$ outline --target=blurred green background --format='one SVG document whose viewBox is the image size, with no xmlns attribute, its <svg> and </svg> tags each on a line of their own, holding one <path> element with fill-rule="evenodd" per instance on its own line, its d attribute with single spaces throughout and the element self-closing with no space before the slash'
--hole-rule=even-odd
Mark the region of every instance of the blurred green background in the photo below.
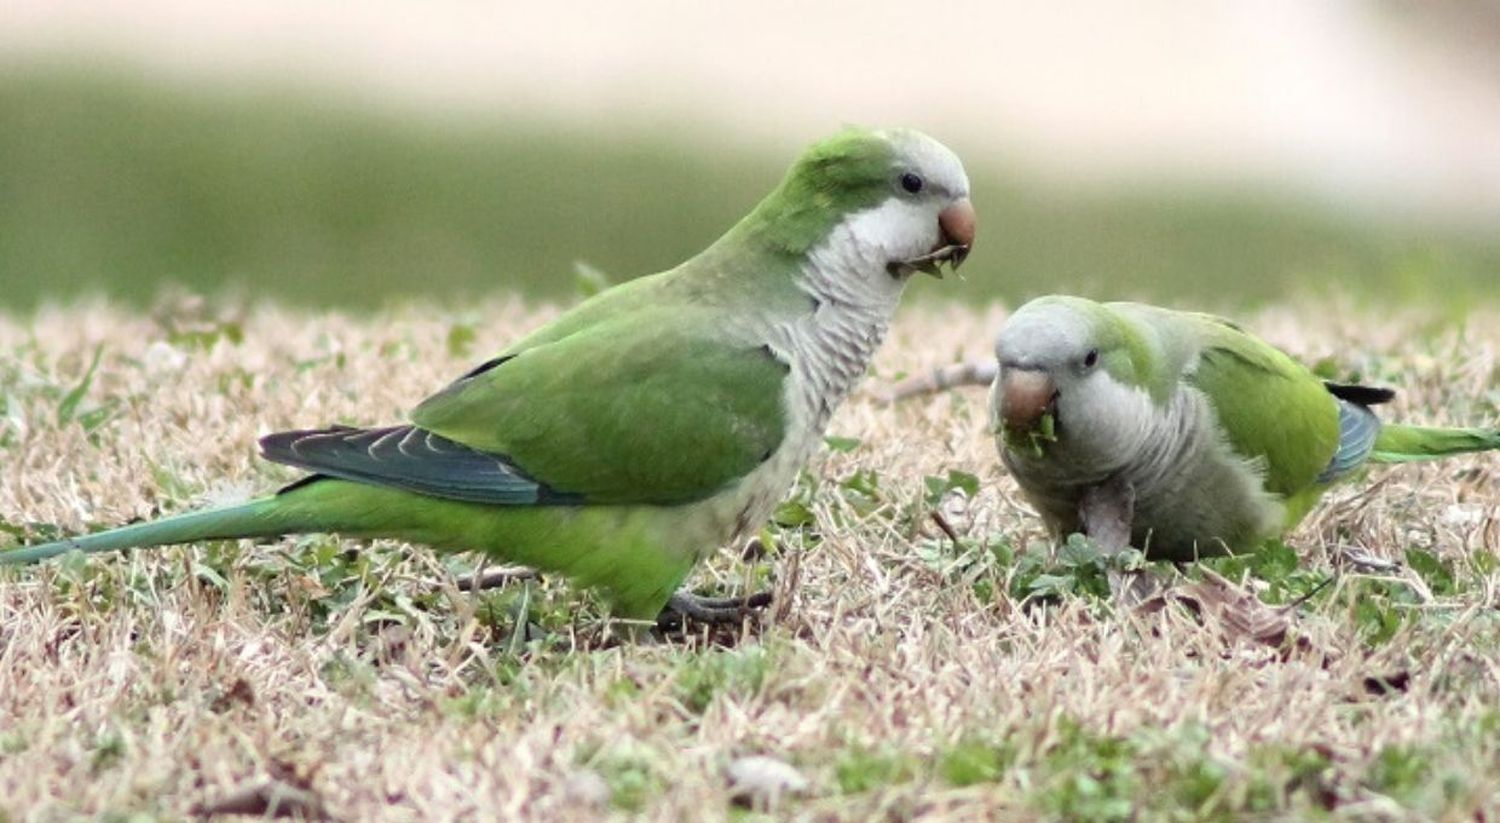
<svg viewBox="0 0 1500 823">
<path fill-rule="evenodd" d="M 585 130 L 501 117 L 426 117 L 303 93 L 158 83 L 120 72 L 10 66 L 0 78 L 0 309 L 23 312 L 43 303 L 99 293 L 135 304 L 148 304 L 165 284 L 312 306 L 368 307 L 415 296 L 447 304 L 503 289 L 558 299 L 575 294 L 575 265 L 581 261 L 618 280 L 667 268 L 712 241 L 773 186 L 792 156 L 715 139 L 711 131 Z M 1500 241 L 1484 232 L 1415 225 L 1255 188 L 1176 184 L 1087 188 L 1057 184 L 994 161 L 991 153 L 969 163 L 982 232 L 963 284 L 919 289 L 920 294 L 977 301 L 1063 291 L 1218 307 L 1317 293 L 1450 304 L 1500 295 Z"/>
</svg>

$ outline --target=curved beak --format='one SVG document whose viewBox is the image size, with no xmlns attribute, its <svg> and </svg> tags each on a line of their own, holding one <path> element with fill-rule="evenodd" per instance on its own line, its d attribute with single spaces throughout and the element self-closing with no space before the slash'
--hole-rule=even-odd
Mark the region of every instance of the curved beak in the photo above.
<svg viewBox="0 0 1500 823">
<path fill-rule="evenodd" d="M 975 240 L 977 215 L 969 198 L 962 198 L 951 204 L 939 214 L 939 226 L 943 236 L 944 246 L 957 248 L 951 253 L 950 259 L 953 269 L 957 270 L 968 255 Z"/>
<path fill-rule="evenodd" d="M 1035 428 L 1043 415 L 1054 411 L 1057 391 L 1053 380 L 1043 371 L 1030 369 L 1006 368 L 1001 377 L 1001 391 L 1000 414 L 1007 432 L 1027 432 Z"/>
<path fill-rule="evenodd" d="M 955 272 L 967 257 L 973 244 L 976 232 L 976 213 L 970 200 L 966 196 L 950 204 L 938 214 L 938 223 L 941 237 L 929 253 L 906 260 L 893 261 L 886 267 L 893 277 L 904 277 L 913 272 L 920 271 L 936 277 L 942 278 L 941 264 L 947 261 Z"/>
</svg>

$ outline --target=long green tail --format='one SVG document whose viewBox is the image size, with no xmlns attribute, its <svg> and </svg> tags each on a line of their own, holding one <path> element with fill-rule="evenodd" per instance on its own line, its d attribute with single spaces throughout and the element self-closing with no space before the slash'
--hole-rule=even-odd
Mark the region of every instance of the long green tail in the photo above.
<svg viewBox="0 0 1500 823">
<path fill-rule="evenodd" d="M 1436 428 L 1399 425 L 1383 426 L 1368 460 L 1378 463 L 1399 463 L 1435 459 L 1465 453 L 1500 449 L 1500 430 L 1485 429 Z"/>
<path fill-rule="evenodd" d="M 274 496 L 256 499 L 246 503 L 222 508 L 190 512 L 150 522 L 140 523 L 59 541 L 0 551 L 0 565 L 33 563 L 75 550 L 87 553 L 94 553 L 208 540 L 276 536 L 302 530 L 286 516 L 285 509 Z"/>
</svg>

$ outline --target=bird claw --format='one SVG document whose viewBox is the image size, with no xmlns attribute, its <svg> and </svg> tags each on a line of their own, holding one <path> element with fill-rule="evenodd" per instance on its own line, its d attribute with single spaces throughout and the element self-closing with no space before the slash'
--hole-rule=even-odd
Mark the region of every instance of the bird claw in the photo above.
<svg viewBox="0 0 1500 823">
<path fill-rule="evenodd" d="M 710 625 L 740 624 L 752 611 L 766 608 L 773 600 L 771 592 L 760 592 L 744 597 L 711 598 L 698 596 L 679 590 L 672 595 L 657 621 L 658 628 L 665 630 L 681 627 L 688 619 Z"/>
</svg>

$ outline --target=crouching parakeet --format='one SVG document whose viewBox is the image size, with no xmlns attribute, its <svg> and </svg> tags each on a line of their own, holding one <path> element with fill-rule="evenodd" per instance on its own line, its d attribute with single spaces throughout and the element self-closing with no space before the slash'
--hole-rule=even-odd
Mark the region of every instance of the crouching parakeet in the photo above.
<svg viewBox="0 0 1500 823">
<path fill-rule="evenodd" d="M 915 131 L 848 129 L 807 149 L 771 194 L 710 247 L 675 268 L 606 290 L 534 331 L 418 405 L 407 424 L 365 429 L 334 427 L 271 434 L 260 441 L 262 456 L 312 473 L 268 497 L 66 540 L 0 552 L 0 563 L 35 561 L 72 550 L 95 552 L 211 540 L 318 532 L 401 539 L 447 551 L 476 551 L 602 588 L 621 617 L 653 618 L 666 604 L 695 619 L 738 619 L 739 609 L 676 592 L 687 573 L 706 553 L 761 525 L 820 443 L 827 420 L 866 370 L 912 273 L 960 265 L 975 238 L 975 217 L 964 167 L 950 149 Z"/>
<path fill-rule="evenodd" d="M 1056 536 L 1081 530 L 1080 506 L 1092 491 L 1115 484 L 1135 493 L 1129 541 L 1149 558 L 1181 561 L 1248 550 L 1296 525 L 1329 486 L 1359 471 L 1366 464 L 1422 460 L 1500 448 L 1500 431 L 1384 425 L 1370 408 L 1394 398 L 1390 390 L 1326 382 L 1284 353 L 1221 318 L 1130 303 L 1101 304 L 1079 298 L 1053 296 L 1029 302 L 1011 315 L 997 339 L 998 374 L 991 389 L 991 418 L 1002 460 Z"/>
</svg>

